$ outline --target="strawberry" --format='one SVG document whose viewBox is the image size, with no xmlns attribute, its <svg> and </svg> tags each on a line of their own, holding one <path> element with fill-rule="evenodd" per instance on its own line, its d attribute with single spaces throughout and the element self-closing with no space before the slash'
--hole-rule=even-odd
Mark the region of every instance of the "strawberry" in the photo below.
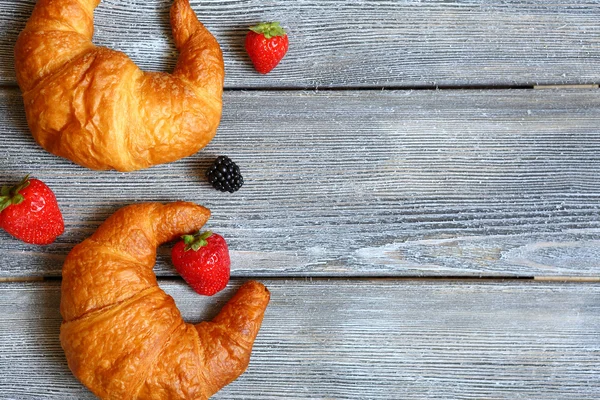
<svg viewBox="0 0 600 400">
<path fill-rule="evenodd" d="M 48 186 L 38 179 L 30 179 L 28 174 L 20 183 L 12 187 L 3 186 L 0 193 L 0 227 L 13 236 L 27 243 L 36 244 L 51 244 L 64 230 L 64 221 L 54 194 Z"/>
<path fill-rule="evenodd" d="M 288 37 L 285 31 L 279 24 L 279 22 L 266 22 L 249 28 L 250 32 L 247 33 L 245 41 L 245 48 L 256 70 L 263 74 L 270 72 L 281 60 L 285 55 L 288 49 Z"/>
<path fill-rule="evenodd" d="M 220 291 L 226 287 L 230 277 L 230 259 L 227 245 L 224 238 L 217 234 L 208 231 L 203 233 L 199 233 L 195 235 L 183 235 L 182 240 L 175 244 L 171 253 L 172 261 L 178 272 L 191 287 L 198 293 L 202 295 L 210 296 Z"/>
</svg>

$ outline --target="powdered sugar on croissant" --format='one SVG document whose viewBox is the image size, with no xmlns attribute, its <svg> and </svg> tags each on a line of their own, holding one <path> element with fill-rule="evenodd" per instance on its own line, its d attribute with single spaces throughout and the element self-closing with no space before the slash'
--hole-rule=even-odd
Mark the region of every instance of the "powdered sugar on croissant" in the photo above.
<svg viewBox="0 0 600 400">
<path fill-rule="evenodd" d="M 18 83 L 22 90 L 28 124 L 36 141 L 47 150 L 91 169 L 115 169 L 121 171 L 130 171 L 176 160 L 190 155 L 207 145 L 215 135 L 221 116 L 224 69 L 221 50 L 216 40 L 197 19 L 187 0 L 175 0 L 171 9 L 171 25 L 175 43 L 180 55 L 173 74 L 141 71 L 124 53 L 93 45 L 93 12 L 100 0 L 39 0 L 25 28 L 18 38 L 15 48 L 15 65 Z"/>
<path fill-rule="evenodd" d="M 206 399 L 239 376 L 247 368 L 254 340 L 260 327 L 270 294 L 262 284 L 252 281 L 244 284 L 213 320 L 195 325 L 184 323 L 172 298 L 159 288 L 153 269 L 158 244 L 199 229 L 210 216 L 206 208 L 191 203 L 177 202 L 168 204 L 148 203 L 129 206 L 118 211 L 103 223 L 92 236 L 73 248 L 64 263 L 60 310 L 64 320 L 61 326 L 60 340 L 70 368 L 77 378 L 101 399 Z"/>
</svg>

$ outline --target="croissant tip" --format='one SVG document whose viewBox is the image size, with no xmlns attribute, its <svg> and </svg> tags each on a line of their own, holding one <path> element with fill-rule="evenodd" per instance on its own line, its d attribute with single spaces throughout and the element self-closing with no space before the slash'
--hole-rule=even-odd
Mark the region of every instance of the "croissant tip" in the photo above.
<svg viewBox="0 0 600 400">
<path fill-rule="evenodd" d="M 252 298 L 255 303 L 260 305 L 260 307 L 264 310 L 267 306 L 270 301 L 271 296 L 270 292 L 265 285 L 260 282 L 253 280 L 249 280 L 241 285 L 237 291 L 236 297 L 239 296 L 245 297 L 248 299 Z"/>
<path fill-rule="evenodd" d="M 267 289 L 265 285 L 260 282 L 253 280 L 251 280 L 243 284 L 243 287 L 247 287 L 252 289 L 258 292 L 263 292 L 267 294 L 268 295 L 270 295 L 270 291 Z"/>
</svg>

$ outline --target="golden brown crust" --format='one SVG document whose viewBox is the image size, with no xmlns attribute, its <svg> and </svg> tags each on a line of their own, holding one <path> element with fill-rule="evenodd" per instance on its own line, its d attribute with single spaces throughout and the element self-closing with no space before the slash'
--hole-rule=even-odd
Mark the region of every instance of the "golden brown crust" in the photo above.
<svg viewBox="0 0 600 400">
<path fill-rule="evenodd" d="M 197 19 L 187 0 L 174 0 L 171 12 L 172 31 L 180 56 L 173 74 L 150 72 L 142 72 L 124 53 L 92 45 L 93 11 L 99 2 L 94 0 L 39 0 L 24 30 L 20 34 L 15 47 L 15 66 L 18 82 L 23 92 L 26 115 L 29 127 L 36 141 L 47 150 L 91 169 L 130 171 L 176 160 L 191 155 L 208 144 L 215 134 L 221 117 L 224 68 L 221 50 L 216 40 Z"/>
<path fill-rule="evenodd" d="M 259 330 L 270 295 L 262 284 L 252 281 L 244 284 L 211 322 L 203 322 L 195 326 L 184 322 L 172 298 L 159 288 L 153 270 L 157 245 L 201 228 L 210 216 L 209 209 L 190 203 L 176 202 L 171 204 L 146 203 L 129 206 L 119 210 L 105 221 L 92 236 L 75 247 L 68 255 L 63 268 L 61 311 L 64 321 L 61 327 L 60 338 L 69 366 L 77 378 L 101 399 L 206 399 L 239 376 L 247 367 L 254 340 Z"/>
</svg>

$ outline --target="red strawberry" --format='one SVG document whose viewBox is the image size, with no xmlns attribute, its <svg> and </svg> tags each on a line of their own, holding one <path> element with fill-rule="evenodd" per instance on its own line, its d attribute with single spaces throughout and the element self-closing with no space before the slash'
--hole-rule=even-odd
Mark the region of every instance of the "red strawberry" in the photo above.
<svg viewBox="0 0 600 400">
<path fill-rule="evenodd" d="M 288 37 L 285 31 L 279 24 L 279 22 L 272 22 L 268 23 L 261 23 L 255 26 L 248 28 L 251 30 L 247 34 L 245 42 L 245 48 L 256 70 L 263 74 L 270 72 L 281 60 L 285 55 L 288 49 Z"/>
<path fill-rule="evenodd" d="M 49 187 L 38 179 L 30 179 L 28 174 L 20 183 L 12 187 L 3 186 L 0 193 L 0 227 L 13 236 L 25 242 L 33 244 L 51 244 L 64 230 L 64 222 L 54 194 Z"/>
<path fill-rule="evenodd" d="M 183 240 L 178 242 L 173 248 L 171 253 L 172 261 L 178 272 L 191 287 L 199 294 L 210 296 L 220 291 L 226 287 L 230 277 L 230 259 L 227 245 L 224 238 L 217 234 L 208 231 L 203 233 L 199 233 L 195 235 L 186 235 L 182 236 Z"/>
</svg>

